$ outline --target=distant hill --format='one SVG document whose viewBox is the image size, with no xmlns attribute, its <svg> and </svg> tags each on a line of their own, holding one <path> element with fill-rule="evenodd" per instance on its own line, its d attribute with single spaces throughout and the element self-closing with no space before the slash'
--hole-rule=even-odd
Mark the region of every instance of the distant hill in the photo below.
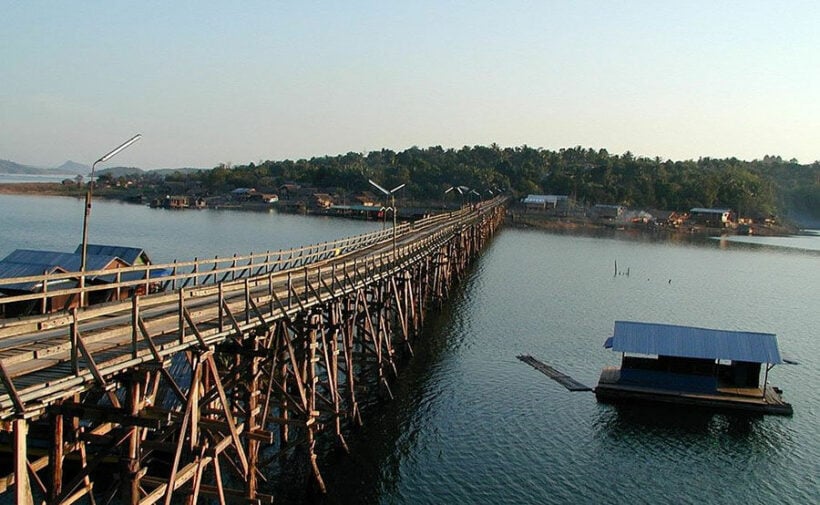
<svg viewBox="0 0 820 505">
<path fill-rule="evenodd" d="M 156 169 L 150 170 L 150 172 L 156 174 L 164 176 L 170 175 L 176 173 L 186 174 L 202 172 L 212 170 L 209 168 L 196 168 L 187 167 L 183 168 L 170 168 Z"/>
<path fill-rule="evenodd" d="M 58 167 L 54 169 L 55 172 L 69 174 L 86 174 L 90 172 L 91 168 L 90 166 L 68 160 Z"/>
<path fill-rule="evenodd" d="M 13 174 L 42 174 L 55 173 L 54 171 L 47 169 L 25 165 L 8 160 L 0 160 L 0 173 Z"/>
<path fill-rule="evenodd" d="M 149 174 L 163 177 L 177 173 L 185 174 L 202 172 L 210 169 L 198 168 L 192 168 L 188 167 L 182 168 L 168 168 L 145 170 L 135 167 L 109 167 L 111 168 L 100 169 L 95 172 L 99 175 L 108 174 L 115 178 L 124 176 L 141 175 L 145 175 Z"/>
<path fill-rule="evenodd" d="M 55 168 L 49 168 L 39 167 L 21 164 L 13 161 L 0 159 L 0 173 L 9 174 L 54 175 L 81 175 L 86 176 L 90 174 L 91 166 L 69 160 Z M 154 169 L 146 171 L 136 167 L 112 167 L 96 170 L 96 174 L 111 174 L 112 177 L 118 177 L 132 175 L 137 175 L 149 173 L 164 177 L 176 173 L 187 174 L 210 170 L 210 168 L 196 168 L 190 167 Z"/>
<path fill-rule="evenodd" d="M 107 174 L 115 178 L 134 175 L 140 175 L 145 173 L 142 169 L 135 167 L 112 167 L 96 170 L 96 176 Z"/>
<path fill-rule="evenodd" d="M 74 162 L 68 161 L 56 168 L 47 168 L 31 166 L 18 163 L 8 160 L 0 160 L 0 173 L 13 174 L 51 175 L 75 175 L 79 173 L 87 173 L 91 168 Z"/>
</svg>

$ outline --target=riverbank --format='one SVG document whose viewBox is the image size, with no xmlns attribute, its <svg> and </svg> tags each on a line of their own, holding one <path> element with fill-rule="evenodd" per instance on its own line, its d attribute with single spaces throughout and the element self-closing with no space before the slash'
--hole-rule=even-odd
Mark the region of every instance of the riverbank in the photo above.
<svg viewBox="0 0 820 505">
<path fill-rule="evenodd" d="M 539 214 L 521 213 L 512 211 L 508 213 L 506 224 L 520 228 L 533 228 L 557 232 L 597 234 L 603 232 L 624 232 L 645 234 L 660 237 L 669 236 L 682 237 L 686 236 L 701 237 L 728 235 L 779 236 L 789 236 L 799 234 L 800 230 L 796 227 L 785 225 L 760 225 L 754 224 L 743 227 L 712 228 L 699 225 L 684 225 L 677 228 L 657 225 L 650 223 L 623 223 L 598 221 L 587 218 L 577 217 L 558 217 Z"/>
<path fill-rule="evenodd" d="M 534 228 L 558 232 L 595 234 L 608 231 L 626 231 L 651 235 L 657 237 L 672 236 L 676 237 L 693 236 L 749 235 L 758 236 L 788 236 L 798 234 L 799 228 L 788 225 L 762 225 L 754 224 L 741 228 L 713 228 L 687 225 L 675 228 L 644 223 L 619 223 L 598 221 L 583 217 L 559 217 L 542 214 L 510 210 L 506 221 L 508 225 L 523 228 Z M 84 186 L 71 185 L 54 182 L 31 182 L 27 183 L 0 183 L 0 194 L 82 197 L 86 194 Z M 135 190 L 124 190 L 120 188 L 109 188 L 99 187 L 94 190 L 94 197 L 131 202 L 141 193 Z M 271 208 L 271 204 L 233 203 L 211 207 L 213 208 L 240 210 L 267 210 Z M 316 212 L 309 212 L 301 208 L 297 213 L 328 215 L 350 218 L 355 216 L 331 213 L 323 209 Z M 420 209 L 413 209 L 414 212 L 408 213 L 408 209 L 400 209 L 401 218 L 413 219 Z"/>
<path fill-rule="evenodd" d="M 0 183 L 0 194 L 42 195 L 49 196 L 81 196 L 85 194 L 83 187 L 74 184 L 70 185 L 54 182 L 26 182 L 24 183 Z"/>
</svg>

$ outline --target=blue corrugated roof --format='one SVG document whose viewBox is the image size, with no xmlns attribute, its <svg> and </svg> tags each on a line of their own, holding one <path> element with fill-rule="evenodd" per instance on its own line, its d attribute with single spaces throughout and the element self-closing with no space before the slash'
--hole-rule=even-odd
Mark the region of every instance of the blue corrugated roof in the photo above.
<svg viewBox="0 0 820 505">
<path fill-rule="evenodd" d="M 40 275 L 62 271 L 69 272 L 79 271 L 81 266 L 81 254 L 76 254 L 51 251 L 17 249 L 0 261 L 0 279 L 4 279 Z M 87 257 L 87 270 L 91 271 L 104 269 L 117 258 L 113 256 L 96 255 L 90 254 Z M 29 283 L 7 284 L 0 284 L 4 289 L 28 291 L 41 290 L 41 283 L 31 282 Z"/>
<path fill-rule="evenodd" d="M 722 214 L 730 211 L 730 209 L 716 208 L 694 208 L 690 209 L 690 213 L 701 213 Z"/>
<path fill-rule="evenodd" d="M 761 363 L 778 364 L 782 362 L 775 334 L 710 329 L 655 323 L 616 321 L 610 347 L 615 351 L 643 354 L 710 359 L 720 359 Z"/>
<path fill-rule="evenodd" d="M 354 205 L 332 205 L 329 210 L 339 210 L 341 211 L 346 210 L 366 212 L 378 212 L 382 210 L 379 206 Z"/>
<path fill-rule="evenodd" d="M 143 249 L 134 247 L 106 245 L 96 244 L 87 244 L 87 254 L 92 255 L 115 256 L 123 260 L 132 266 L 135 265 L 137 260 L 142 256 L 145 263 L 151 263 Z M 75 254 L 82 254 L 82 244 L 75 250 Z"/>
</svg>

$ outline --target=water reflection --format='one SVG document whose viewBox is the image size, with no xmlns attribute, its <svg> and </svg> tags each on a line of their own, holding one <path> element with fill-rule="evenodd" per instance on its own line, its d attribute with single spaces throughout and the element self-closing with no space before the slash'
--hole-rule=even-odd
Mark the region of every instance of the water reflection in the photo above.
<svg viewBox="0 0 820 505">
<path fill-rule="evenodd" d="M 716 457 L 731 457 L 741 454 L 765 454 L 770 458 L 792 444 L 791 432 L 776 418 L 752 414 L 714 412 L 708 409 L 635 403 L 619 405 L 601 405 L 600 415 L 595 424 L 604 444 L 614 447 L 625 444 L 637 444 L 652 451 L 673 449 L 683 444 L 690 450 L 699 448 L 704 450 L 711 449 Z M 713 451 L 717 447 L 723 447 L 724 451 Z"/>
<path fill-rule="evenodd" d="M 327 451 L 320 463 L 328 493 L 323 495 L 310 486 L 300 496 L 300 490 L 304 488 L 287 478 L 282 489 L 288 488 L 288 501 L 325 505 L 360 504 L 380 504 L 384 496 L 399 496 L 403 465 L 407 459 L 419 458 L 419 454 L 425 454 L 427 466 L 435 461 L 431 454 L 441 450 L 429 433 L 423 442 L 420 436 L 429 426 L 430 419 L 445 406 L 440 397 L 448 371 L 440 365 L 447 355 L 459 347 L 464 340 L 454 338 L 453 326 L 458 324 L 455 312 L 459 304 L 464 303 L 465 287 L 476 277 L 474 272 L 470 278 L 454 291 L 451 303 L 446 304 L 440 312 L 428 314 L 425 331 L 421 334 L 414 348 L 415 355 L 401 363 L 398 378 L 390 384 L 395 399 L 388 401 L 372 401 L 363 407 L 363 426 L 354 430 L 346 438 L 351 454 L 340 451 Z M 296 475 L 301 480 L 305 477 Z"/>
</svg>

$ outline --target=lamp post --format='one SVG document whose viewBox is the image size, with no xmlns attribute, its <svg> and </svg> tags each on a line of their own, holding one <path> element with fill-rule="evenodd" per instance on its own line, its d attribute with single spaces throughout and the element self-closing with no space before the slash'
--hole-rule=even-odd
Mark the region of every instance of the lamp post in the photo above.
<svg viewBox="0 0 820 505">
<path fill-rule="evenodd" d="M 81 265 L 80 267 L 82 275 L 80 279 L 80 306 L 84 305 L 85 294 L 83 290 L 85 283 L 85 274 L 87 266 L 88 227 L 89 218 L 91 211 L 93 187 L 95 182 L 94 177 L 96 164 L 107 161 L 111 158 L 137 141 L 142 137 L 141 134 L 137 134 L 132 137 L 97 160 L 92 164 L 91 177 L 86 194 L 83 224 L 82 249 L 81 256 Z"/>
<path fill-rule="evenodd" d="M 445 190 L 444 194 L 447 194 L 454 190 L 460 194 L 461 198 L 461 206 L 463 207 L 463 198 L 466 191 L 470 191 L 468 187 L 461 185 L 457 186 L 452 186 Z"/>
<path fill-rule="evenodd" d="M 402 184 L 396 187 L 389 191 L 378 184 L 372 180 L 368 180 L 370 184 L 377 188 L 383 193 L 391 197 L 391 206 L 393 213 L 393 238 L 392 243 L 394 260 L 396 256 L 396 227 L 397 217 L 396 219 L 397 210 L 395 204 L 395 192 L 396 192 L 405 186 L 405 184 Z"/>
</svg>

